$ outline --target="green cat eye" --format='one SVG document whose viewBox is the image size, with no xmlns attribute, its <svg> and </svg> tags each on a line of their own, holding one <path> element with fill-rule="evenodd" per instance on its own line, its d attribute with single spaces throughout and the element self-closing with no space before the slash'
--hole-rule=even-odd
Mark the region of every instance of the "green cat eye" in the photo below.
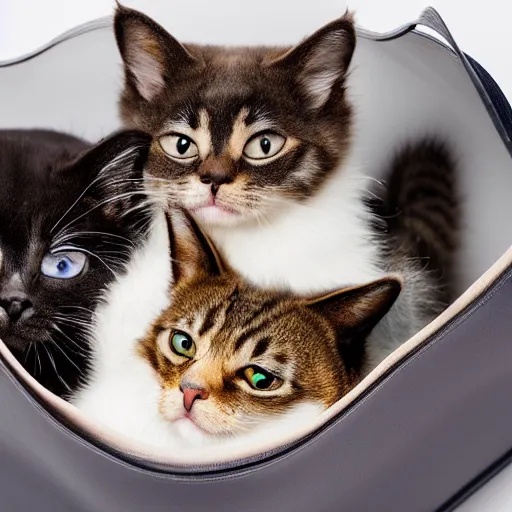
<svg viewBox="0 0 512 512">
<path fill-rule="evenodd" d="M 190 336 L 182 332 L 174 332 L 171 336 L 170 342 L 170 346 L 173 352 L 179 355 L 190 359 L 194 357 L 196 349 L 195 343 Z"/>
<path fill-rule="evenodd" d="M 254 389 L 259 390 L 268 390 L 272 387 L 275 388 L 278 381 L 276 377 L 269 372 L 262 368 L 258 366 L 253 365 L 248 367 L 244 369 L 244 376 L 247 381 Z"/>
</svg>

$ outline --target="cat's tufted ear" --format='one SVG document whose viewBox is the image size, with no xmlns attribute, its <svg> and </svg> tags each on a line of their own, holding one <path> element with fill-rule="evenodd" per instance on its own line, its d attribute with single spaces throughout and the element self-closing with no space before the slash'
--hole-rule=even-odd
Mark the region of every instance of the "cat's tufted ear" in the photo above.
<svg viewBox="0 0 512 512">
<path fill-rule="evenodd" d="M 185 210 L 177 209 L 167 215 L 169 237 L 173 279 L 175 284 L 211 276 L 217 276 L 229 270 L 227 265 L 209 238 L 194 219 Z"/>
<path fill-rule="evenodd" d="M 173 37 L 162 27 L 147 16 L 138 11 L 117 5 L 114 21 L 114 27 L 117 44 L 124 63 L 125 73 L 125 86 L 140 100 L 150 101 L 164 89 L 169 80 L 178 76 L 188 66 L 196 62 L 193 56 Z"/>
<path fill-rule="evenodd" d="M 308 307 L 327 318 L 336 331 L 339 349 L 342 356 L 346 361 L 350 361 L 352 366 L 360 366 L 364 357 L 364 343 L 368 335 L 394 304 L 402 289 L 402 284 L 397 278 L 387 277 L 367 284 L 340 290 L 328 294 L 310 299 L 307 303 Z"/>
<path fill-rule="evenodd" d="M 82 185 L 83 191 L 80 198 L 95 204 L 95 208 L 101 208 L 105 214 L 112 218 L 120 218 L 140 204 L 147 204 L 147 197 L 143 183 L 143 169 L 148 156 L 152 139 L 150 135 L 140 131 L 132 130 L 118 132 L 102 140 L 94 146 L 78 156 L 75 160 L 59 171 L 61 177 L 78 182 Z"/>
<path fill-rule="evenodd" d="M 299 89 L 308 100 L 312 109 L 320 109 L 325 105 L 336 90 L 342 92 L 343 83 L 355 49 L 356 37 L 352 14 L 347 11 L 344 16 L 328 24 L 270 64 L 287 73 L 291 73 L 295 82 Z"/>
</svg>

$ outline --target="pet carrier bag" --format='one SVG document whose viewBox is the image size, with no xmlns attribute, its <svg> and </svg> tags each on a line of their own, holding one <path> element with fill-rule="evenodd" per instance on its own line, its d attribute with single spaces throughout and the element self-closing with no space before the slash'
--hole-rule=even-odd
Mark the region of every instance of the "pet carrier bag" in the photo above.
<svg viewBox="0 0 512 512">
<path fill-rule="evenodd" d="M 416 22 L 382 35 L 360 30 L 350 84 L 359 117 L 356 138 L 369 172 L 376 176 L 399 143 L 429 132 L 446 138 L 457 153 L 464 204 L 462 248 L 458 257 L 460 297 L 439 317 L 390 356 L 357 387 L 320 417 L 314 428 L 298 428 L 279 446 L 272 440 L 256 453 L 249 445 L 245 451 L 195 465 L 177 465 L 168 455 L 144 450 L 118 435 L 101 429 L 68 404 L 49 393 L 28 376 L 0 341 L 0 511 L 5 512 L 128 512 L 132 511 L 221 512 L 333 512 L 337 511 L 424 512 L 451 510 L 485 479 L 509 462 L 512 452 L 512 238 L 510 215 L 512 110 L 497 85 L 479 64 L 459 49 L 439 15 L 429 7 Z M 109 17 L 74 29 L 31 55 L 0 64 L 0 127 L 52 127 L 94 140 L 119 127 L 117 100 L 122 78 L 122 69 Z M 231 28 L 213 4 L 202 23 L 226 37 Z M 190 22 L 197 31 L 182 39 L 199 41 L 204 34 Z M 180 20 L 176 13 L 189 7 L 176 3 L 171 19 Z"/>
</svg>

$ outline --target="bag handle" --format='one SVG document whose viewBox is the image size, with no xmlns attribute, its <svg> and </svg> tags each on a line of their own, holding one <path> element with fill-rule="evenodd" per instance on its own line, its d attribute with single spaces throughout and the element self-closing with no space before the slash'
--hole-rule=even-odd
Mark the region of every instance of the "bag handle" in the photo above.
<svg viewBox="0 0 512 512">
<path fill-rule="evenodd" d="M 418 26 L 423 26 L 432 30 L 444 38 L 449 44 L 463 65 L 479 94 L 498 132 L 512 156 L 512 108 L 498 85 L 485 69 L 477 62 L 462 51 L 456 42 L 447 26 L 437 11 L 431 7 L 427 7 L 421 14 L 417 20 L 410 25 L 411 30 Z"/>
</svg>

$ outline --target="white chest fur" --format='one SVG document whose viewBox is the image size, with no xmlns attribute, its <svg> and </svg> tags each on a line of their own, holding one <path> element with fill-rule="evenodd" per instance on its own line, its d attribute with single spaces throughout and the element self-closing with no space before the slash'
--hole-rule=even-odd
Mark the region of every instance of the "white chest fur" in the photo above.
<svg viewBox="0 0 512 512">
<path fill-rule="evenodd" d="M 305 203 L 291 206 L 275 218 L 251 227 L 231 228 L 215 228 L 210 233 L 216 244 L 222 249 L 231 265 L 248 279 L 259 285 L 285 287 L 297 292 L 324 291 L 348 284 L 365 283 L 381 276 L 378 264 L 379 247 L 371 232 L 368 212 L 361 199 L 367 182 L 364 177 L 348 168 L 338 171 L 319 194 Z"/>
<path fill-rule="evenodd" d="M 372 230 L 370 213 L 363 201 L 369 179 L 359 173 L 358 166 L 351 162 L 336 173 L 321 191 L 304 205 L 294 205 L 280 216 L 264 224 L 236 229 L 214 228 L 210 234 L 217 246 L 221 248 L 230 264 L 248 279 L 258 285 L 279 287 L 300 293 L 323 292 L 350 285 L 367 283 L 384 276 L 389 268 L 389 262 L 383 262 L 381 255 L 381 243 Z M 372 369 L 401 344 L 432 319 L 423 314 L 423 304 L 414 297 L 422 291 L 418 286 L 424 284 L 420 276 L 412 276 L 405 261 L 394 269 L 404 278 L 404 290 L 391 310 L 372 332 L 367 343 L 367 371 Z"/>
<path fill-rule="evenodd" d="M 171 280 L 167 228 L 164 215 L 160 213 L 153 222 L 151 233 L 146 244 L 134 254 L 125 273 L 114 282 L 106 292 L 104 305 L 100 306 L 96 313 L 91 367 L 92 371 L 88 382 L 76 394 L 70 401 L 89 416 L 113 428 L 139 439 L 153 438 L 159 425 L 157 401 L 160 393 L 160 386 L 149 364 L 136 353 L 137 342 L 163 309 L 168 306 L 169 299 L 168 290 Z"/>
</svg>

